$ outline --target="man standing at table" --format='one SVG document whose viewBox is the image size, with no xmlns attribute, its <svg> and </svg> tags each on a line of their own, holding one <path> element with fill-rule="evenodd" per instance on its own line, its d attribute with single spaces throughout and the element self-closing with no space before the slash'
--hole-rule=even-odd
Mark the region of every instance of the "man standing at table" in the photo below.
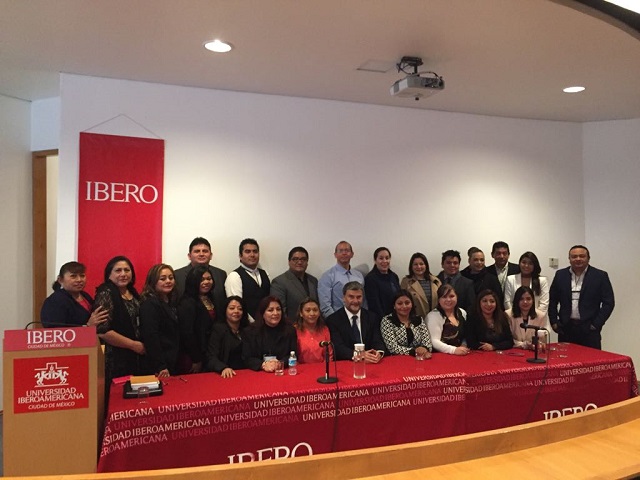
<svg viewBox="0 0 640 480">
<path fill-rule="evenodd" d="M 184 293 L 185 283 L 188 272 L 193 268 L 201 265 L 207 267 L 212 277 L 214 286 L 213 291 L 214 303 L 216 311 L 216 319 L 223 321 L 225 316 L 222 310 L 226 298 L 224 285 L 228 274 L 225 271 L 210 264 L 212 257 L 211 245 L 208 240 L 202 237 L 196 237 L 192 241 L 189 247 L 188 257 L 190 261 L 190 264 L 174 271 L 174 276 L 177 288 L 180 296 Z"/>
<path fill-rule="evenodd" d="M 549 294 L 550 298 L 548 314 L 553 330 L 558 333 L 558 341 L 574 343 L 594 348 L 601 349 L 601 329 L 613 311 L 615 304 L 614 293 L 607 272 L 598 269 L 589 265 L 590 257 L 589 251 L 584 245 L 574 245 L 569 252 L 570 267 L 558 270 L 551 285 Z"/>
<path fill-rule="evenodd" d="M 335 360 L 351 360 L 356 342 L 365 344 L 365 362 L 372 363 L 377 363 L 382 359 L 385 349 L 380 330 L 380 319 L 374 314 L 361 307 L 364 297 L 364 290 L 363 285 L 356 281 L 352 281 L 345 284 L 343 288 L 343 307 L 331 314 L 326 320 L 334 347 Z"/>
<path fill-rule="evenodd" d="M 267 273 L 258 267 L 260 257 L 259 246 L 256 240 L 251 238 L 247 238 L 242 240 L 239 246 L 239 257 L 241 265 L 229 274 L 225 283 L 225 289 L 227 297 L 235 295 L 242 297 L 246 306 L 250 321 L 253 322 L 259 304 L 261 300 L 270 295 L 270 281 Z"/>
<path fill-rule="evenodd" d="M 503 241 L 498 241 L 493 244 L 491 255 L 494 260 L 494 264 L 485 268 L 489 273 L 497 277 L 504 294 L 504 284 L 505 286 L 507 276 L 520 273 L 519 265 L 509 262 L 510 252 L 509 245 Z"/>
<path fill-rule="evenodd" d="M 443 269 L 438 275 L 443 284 L 451 284 L 454 288 L 458 297 L 457 306 L 463 309 L 469 314 L 474 307 L 475 295 L 473 281 L 461 275 L 459 270 L 461 258 L 460 253 L 455 250 L 448 250 L 442 253 L 441 265 Z"/>
<path fill-rule="evenodd" d="M 341 241 L 336 245 L 334 253 L 337 263 L 322 275 L 318 284 L 318 293 L 321 310 L 324 318 L 328 318 L 332 313 L 343 307 L 343 286 L 349 282 L 356 281 L 363 285 L 365 281 L 363 274 L 356 270 L 351 268 L 350 262 L 354 255 L 353 249 L 349 243 L 345 241 Z"/>
<path fill-rule="evenodd" d="M 306 273 L 309 257 L 307 250 L 304 247 L 298 246 L 291 249 L 288 255 L 289 270 L 274 278 L 271 284 L 271 294 L 281 299 L 284 314 L 290 319 L 295 319 L 301 302 L 306 296 L 318 301 L 318 280 L 313 276 Z"/>
</svg>

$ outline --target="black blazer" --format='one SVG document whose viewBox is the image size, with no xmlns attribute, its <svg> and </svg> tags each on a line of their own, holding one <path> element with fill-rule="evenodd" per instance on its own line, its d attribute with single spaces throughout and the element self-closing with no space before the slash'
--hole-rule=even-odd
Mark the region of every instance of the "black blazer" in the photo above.
<svg viewBox="0 0 640 480">
<path fill-rule="evenodd" d="M 294 327 L 285 323 L 283 318 L 278 326 L 274 328 L 263 325 L 258 326 L 252 325 L 243 331 L 243 360 L 246 366 L 251 369 L 257 371 L 261 370 L 264 355 L 274 356 L 279 360 L 283 360 L 286 366 L 291 351 L 297 352 L 297 334 Z"/>
<path fill-rule="evenodd" d="M 350 360 L 353 354 L 355 341 L 352 335 L 351 321 L 344 308 L 340 308 L 325 320 L 330 331 L 331 339 L 334 345 L 335 356 L 336 360 Z M 361 335 L 366 350 L 373 349 L 386 351 L 385 345 L 380 332 L 380 319 L 374 314 L 362 308 L 360 311 Z"/>
<path fill-rule="evenodd" d="M 206 353 L 206 361 L 205 370 L 220 373 L 229 366 L 228 364 L 230 352 L 242 344 L 242 340 L 233 334 L 226 322 L 224 323 L 217 323 L 213 326 Z M 242 331 L 240 336 L 244 336 L 244 331 Z"/>
<path fill-rule="evenodd" d="M 507 269 L 507 276 L 512 275 L 514 275 L 520 273 L 520 268 L 518 264 L 513 264 L 515 263 L 508 262 Z M 496 269 L 495 262 L 494 264 L 486 267 L 484 268 L 488 271 L 487 272 L 497 277 L 498 273 Z"/>
<path fill-rule="evenodd" d="M 226 296 L 224 285 L 228 274 L 222 269 L 209 265 L 208 268 L 214 283 L 213 294 L 217 320 L 221 321 L 225 321 L 225 312 L 223 312 Z M 179 296 L 182 296 L 184 292 L 186 277 L 189 271 L 193 268 L 190 264 L 174 271 L 174 276 Z"/>
<path fill-rule="evenodd" d="M 203 361 L 211 333 L 213 322 L 204 304 L 198 299 L 187 296 L 183 296 L 178 305 L 177 311 L 179 323 L 181 350 L 188 354 L 192 362 L 197 363 Z"/>
<path fill-rule="evenodd" d="M 584 274 L 578 305 L 581 323 L 593 325 L 599 332 L 610 316 L 615 306 L 614 292 L 607 273 L 590 265 Z M 557 271 L 551 285 L 549 295 L 550 299 L 548 313 L 551 325 L 557 324 L 561 326 L 566 325 L 570 322 L 572 302 L 571 300 L 572 294 L 570 266 Z"/>
<path fill-rule="evenodd" d="M 155 374 L 167 368 L 172 375 L 176 374 L 179 346 L 179 330 L 178 319 L 175 308 L 155 297 L 151 296 L 142 301 L 140 305 L 140 325 L 141 339 L 146 349 L 145 362 L 145 369 L 147 374 Z"/>
<path fill-rule="evenodd" d="M 58 289 L 51 294 L 44 302 L 41 309 L 40 320 L 44 327 L 82 326 L 86 325 L 90 316 L 90 312 L 83 307 L 66 291 L 62 289 Z M 89 305 L 93 305 L 93 300 L 90 295 L 83 291 L 81 294 L 89 303 Z"/>
</svg>

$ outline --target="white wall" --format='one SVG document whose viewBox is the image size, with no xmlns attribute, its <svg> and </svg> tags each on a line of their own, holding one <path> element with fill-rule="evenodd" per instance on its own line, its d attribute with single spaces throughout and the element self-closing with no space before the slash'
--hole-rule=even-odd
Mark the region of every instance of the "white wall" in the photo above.
<svg viewBox="0 0 640 480">
<path fill-rule="evenodd" d="M 60 97 L 52 98 L 34 101 L 31 106 L 31 151 L 38 151 L 54 149 L 58 148 L 60 140 Z"/>
<path fill-rule="evenodd" d="M 32 319 L 32 314 L 31 209 L 32 202 L 31 197 L 30 110 L 30 103 L 0 95 L 0 206 L 0 246 L 0 263 L 4 271 L 0 278 L 0 324 L 3 330 L 21 328 Z M 2 385 L 0 381 L 0 406 L 2 401 Z M 2 367 L 2 358 L 0 358 L 0 372 Z"/>
<path fill-rule="evenodd" d="M 489 251 L 493 240 L 508 240 L 515 256 L 530 248 L 545 262 L 548 256 L 560 256 L 571 243 L 584 241 L 581 127 L 577 124 L 507 119 L 317 100 L 209 90 L 69 75 L 62 75 L 58 264 L 75 257 L 78 139 L 81 131 L 139 136 L 158 136 L 166 140 L 165 165 L 164 260 L 178 267 L 185 264 L 190 239 L 201 234 L 213 242 L 214 263 L 228 270 L 237 267 L 237 246 L 242 237 L 255 237 L 261 245 L 262 265 L 274 276 L 287 269 L 286 254 L 291 247 L 300 243 L 311 251 L 310 272 L 317 276 L 334 263 L 333 247 L 343 237 L 353 244 L 356 254 L 354 264 L 370 268 L 373 249 L 386 244 L 393 252 L 394 270 L 403 275 L 410 255 L 419 249 L 429 257 L 433 270 L 439 271 L 440 252 L 451 247 L 464 251 L 473 244 Z"/>
<path fill-rule="evenodd" d="M 609 272 L 616 298 L 616 309 L 603 331 L 603 348 L 633 356 L 635 365 L 640 365 L 640 351 L 638 347 L 638 337 L 640 325 L 634 303 L 640 290 L 639 263 L 635 255 L 640 249 L 640 224 L 638 217 L 640 210 L 640 119 L 590 123 L 583 126 L 584 162 L 585 228 L 587 245 L 590 249 L 592 264 Z"/>
</svg>

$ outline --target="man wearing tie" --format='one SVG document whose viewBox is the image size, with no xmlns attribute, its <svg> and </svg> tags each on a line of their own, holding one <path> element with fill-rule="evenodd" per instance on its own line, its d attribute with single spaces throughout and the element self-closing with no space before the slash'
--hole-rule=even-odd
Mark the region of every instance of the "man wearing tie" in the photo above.
<svg viewBox="0 0 640 480">
<path fill-rule="evenodd" d="M 322 275 L 318 283 L 318 295 L 321 311 L 324 317 L 327 318 L 336 311 L 342 308 L 343 286 L 349 282 L 356 281 L 363 285 L 365 282 L 363 274 L 356 270 L 351 268 L 350 262 L 354 255 L 353 249 L 349 243 L 345 241 L 341 241 L 336 245 L 334 253 L 336 260 L 336 264 Z"/>
<path fill-rule="evenodd" d="M 372 363 L 378 363 L 383 357 L 385 349 L 380 330 L 380 318 L 365 309 L 361 308 L 364 296 L 363 286 L 359 282 L 353 281 L 343 285 L 343 306 L 328 317 L 326 322 L 331 334 L 331 339 L 334 345 L 335 356 L 336 360 L 351 360 L 356 342 L 365 344 L 365 362 Z"/>
</svg>

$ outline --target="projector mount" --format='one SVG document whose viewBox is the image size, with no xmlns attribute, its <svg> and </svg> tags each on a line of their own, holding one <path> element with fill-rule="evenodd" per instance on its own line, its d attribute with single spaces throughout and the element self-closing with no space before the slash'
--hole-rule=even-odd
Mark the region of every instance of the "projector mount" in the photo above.
<svg viewBox="0 0 640 480">
<path fill-rule="evenodd" d="M 402 97 L 413 97 L 416 101 L 425 96 L 429 96 L 444 89 L 444 79 L 436 73 L 432 71 L 419 72 L 418 68 L 423 65 L 423 60 L 419 57 L 403 56 L 398 64 L 396 64 L 397 70 L 407 75 L 407 77 L 396 82 L 391 88 L 391 95 L 396 95 Z M 412 67 L 413 71 L 408 70 Z"/>
</svg>

